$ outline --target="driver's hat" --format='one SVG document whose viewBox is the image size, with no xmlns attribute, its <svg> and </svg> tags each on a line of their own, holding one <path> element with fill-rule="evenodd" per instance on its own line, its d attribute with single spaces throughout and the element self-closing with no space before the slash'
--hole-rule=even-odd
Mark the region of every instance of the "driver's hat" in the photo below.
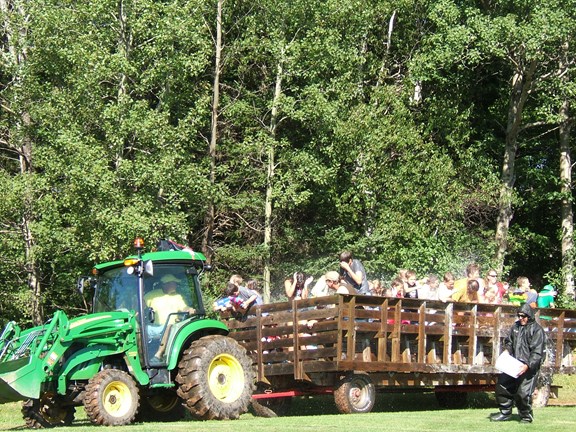
<svg viewBox="0 0 576 432">
<path fill-rule="evenodd" d="M 180 281 L 178 278 L 171 274 L 169 274 L 164 276 L 160 279 L 163 284 L 174 282 L 179 283 Z"/>
</svg>

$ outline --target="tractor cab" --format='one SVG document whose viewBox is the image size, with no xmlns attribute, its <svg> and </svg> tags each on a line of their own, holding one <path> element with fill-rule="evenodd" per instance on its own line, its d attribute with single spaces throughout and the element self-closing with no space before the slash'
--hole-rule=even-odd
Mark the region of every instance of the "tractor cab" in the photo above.
<svg viewBox="0 0 576 432">
<path fill-rule="evenodd" d="M 137 254 L 124 259 L 95 265 L 91 277 L 81 277 L 78 281 L 79 292 L 90 289 L 93 313 L 71 318 L 59 309 L 45 325 L 23 330 L 13 321 L 0 334 L 0 403 L 24 400 L 22 412 L 28 427 L 37 429 L 72 424 L 76 406 L 83 405 L 87 416 L 93 424 L 111 426 L 127 425 L 137 420 L 163 421 L 183 418 L 185 408 L 196 419 L 235 419 L 248 410 L 253 389 L 254 376 L 251 359 L 244 348 L 229 335 L 229 330 L 223 322 L 206 317 L 199 280 L 202 271 L 207 270 L 204 256 L 187 248 L 157 251 L 144 253 L 142 239 L 135 240 Z"/>
<path fill-rule="evenodd" d="M 204 318 L 205 313 L 199 280 L 199 275 L 205 267 L 205 257 L 200 253 L 189 250 L 176 250 L 152 252 L 142 254 L 143 243 L 137 243 L 138 254 L 119 261 L 108 262 L 96 265 L 93 270 L 92 286 L 94 287 L 93 312 L 124 311 L 135 315 L 142 339 L 140 344 L 142 357 L 146 367 L 166 367 L 168 360 L 167 349 L 180 328 L 191 321 Z"/>
</svg>

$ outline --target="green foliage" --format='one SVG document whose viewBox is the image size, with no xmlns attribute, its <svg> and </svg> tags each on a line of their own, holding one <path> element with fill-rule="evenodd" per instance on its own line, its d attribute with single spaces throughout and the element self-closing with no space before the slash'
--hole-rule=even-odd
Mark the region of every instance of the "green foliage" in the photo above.
<svg viewBox="0 0 576 432">
<path fill-rule="evenodd" d="M 207 297 L 217 297 L 232 273 L 261 280 L 266 255 L 270 257 L 273 299 L 283 297 L 282 279 L 297 269 L 316 276 L 337 267 L 336 255 L 347 248 L 363 261 L 370 277 L 391 278 L 399 268 L 413 268 L 421 275 L 451 271 L 459 275 L 470 260 L 492 267 L 493 243 L 511 78 L 517 65 L 537 60 L 537 78 L 526 107 L 519 143 L 514 211 L 506 270 L 510 277 L 523 274 L 535 280 L 560 264 L 556 126 L 560 102 L 574 97 L 573 45 L 563 45 L 575 34 L 575 8 L 557 0 L 512 2 L 430 1 L 225 1 L 216 183 L 211 188 L 208 155 L 213 77 L 216 16 L 215 1 L 41 1 L 24 3 L 25 15 L 12 8 L 1 15 L 0 110 L 0 285 L 0 317 L 28 322 L 29 278 L 36 268 L 45 316 L 58 307 L 74 315 L 83 307 L 73 292 L 75 279 L 95 262 L 125 256 L 135 235 L 145 236 L 149 244 L 164 236 L 201 248 L 207 205 L 212 198 L 216 206 L 213 273 L 206 276 Z M 264 250 L 264 204 L 267 187 L 272 191 L 272 241 Z M 31 166 L 21 165 L 21 149 L 30 144 Z M 560 59 L 572 66 L 558 75 Z M 32 241 L 27 247 L 25 225 L 30 227 Z"/>
</svg>

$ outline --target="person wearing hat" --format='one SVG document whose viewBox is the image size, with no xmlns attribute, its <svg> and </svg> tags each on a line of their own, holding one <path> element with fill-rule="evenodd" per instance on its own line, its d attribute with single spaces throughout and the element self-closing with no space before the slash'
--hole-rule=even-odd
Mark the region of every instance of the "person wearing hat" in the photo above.
<svg viewBox="0 0 576 432">
<path fill-rule="evenodd" d="M 177 290 L 181 280 L 172 274 L 166 274 L 160 278 L 161 288 L 155 289 L 144 296 L 145 303 L 153 312 L 153 322 L 148 327 L 148 331 L 151 338 L 151 343 L 161 337 L 160 343 L 156 352 L 151 360 L 154 363 L 158 364 L 162 363 L 168 337 L 172 325 L 176 319 L 174 315 L 170 317 L 170 313 L 183 312 L 190 314 L 196 313 L 195 309 L 188 305 L 183 297 Z M 171 322 L 168 322 L 169 318 Z"/>
<path fill-rule="evenodd" d="M 351 286 L 341 281 L 340 274 L 335 271 L 328 271 L 324 276 L 327 287 L 329 291 L 329 296 L 335 293 L 342 294 L 356 294 L 356 290 Z"/>
<path fill-rule="evenodd" d="M 522 363 L 519 374 L 515 377 L 502 373 L 498 376 L 495 393 L 500 412 L 490 415 L 490 421 L 505 421 L 510 420 L 513 406 L 517 407 L 521 423 L 532 423 L 534 418 L 532 408 L 532 398 L 538 379 L 540 367 L 544 357 L 546 341 L 546 337 L 543 328 L 535 320 L 534 309 L 526 302 L 518 311 L 517 315 L 518 319 L 511 328 L 509 336 L 505 338 L 504 347 L 512 357 Z"/>
<path fill-rule="evenodd" d="M 154 322 L 155 325 L 165 325 L 168 318 L 171 313 L 180 312 L 187 312 L 191 314 L 195 313 L 195 309 L 188 305 L 182 295 L 176 291 L 181 280 L 172 274 L 167 274 L 160 279 L 161 289 L 156 289 L 145 295 L 144 299 L 147 306 L 154 310 L 155 317 Z"/>
</svg>

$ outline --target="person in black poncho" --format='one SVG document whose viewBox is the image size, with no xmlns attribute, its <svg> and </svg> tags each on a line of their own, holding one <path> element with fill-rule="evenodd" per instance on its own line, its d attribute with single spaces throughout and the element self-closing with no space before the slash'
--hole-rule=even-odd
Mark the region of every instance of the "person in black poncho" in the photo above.
<svg viewBox="0 0 576 432">
<path fill-rule="evenodd" d="M 546 338 L 543 328 L 535 320 L 534 310 L 527 304 L 523 304 L 517 313 L 518 319 L 512 327 L 509 335 L 505 340 L 505 348 L 511 356 L 523 363 L 518 377 L 512 377 L 504 373 L 500 373 L 496 388 L 496 399 L 500 412 L 490 415 L 490 421 L 505 421 L 511 419 L 512 407 L 516 405 L 522 423 L 532 423 L 534 418 L 532 408 L 532 395 L 537 384 L 540 367 L 544 357 Z"/>
</svg>

